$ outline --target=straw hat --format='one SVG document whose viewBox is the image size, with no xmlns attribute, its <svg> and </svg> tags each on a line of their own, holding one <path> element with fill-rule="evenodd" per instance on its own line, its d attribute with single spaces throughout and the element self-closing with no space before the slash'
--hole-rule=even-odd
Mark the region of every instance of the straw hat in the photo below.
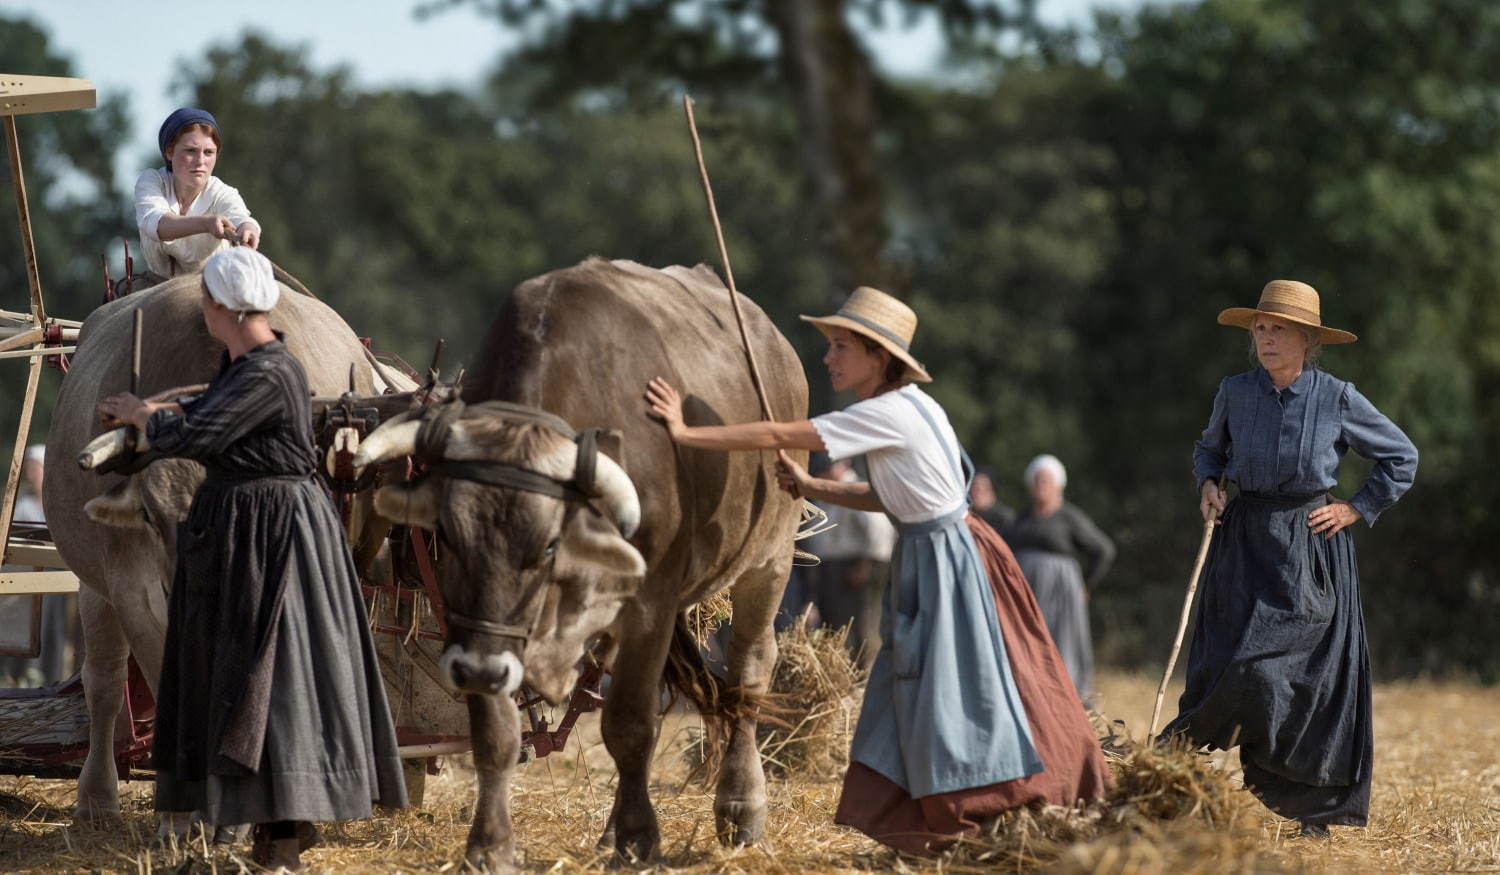
<svg viewBox="0 0 1500 875">
<path fill-rule="evenodd" d="M 1311 286 L 1301 282 L 1288 280 L 1274 280 L 1264 285 L 1257 308 L 1236 307 L 1222 310 L 1217 317 L 1218 324 L 1252 330 L 1256 316 L 1263 314 L 1276 316 L 1318 330 L 1320 342 L 1324 344 L 1340 344 L 1354 342 L 1358 338 L 1350 332 L 1323 326 L 1320 317 L 1320 300 L 1317 291 Z"/>
<path fill-rule="evenodd" d="M 925 369 L 911 354 L 909 349 L 917 324 L 916 314 L 905 304 L 894 297 L 872 287 L 860 286 L 849 296 L 836 314 L 825 317 L 799 316 L 803 320 L 814 324 L 826 335 L 829 327 L 843 328 L 869 338 L 879 344 L 907 366 L 903 378 L 915 382 L 931 382 L 932 378 Z"/>
</svg>

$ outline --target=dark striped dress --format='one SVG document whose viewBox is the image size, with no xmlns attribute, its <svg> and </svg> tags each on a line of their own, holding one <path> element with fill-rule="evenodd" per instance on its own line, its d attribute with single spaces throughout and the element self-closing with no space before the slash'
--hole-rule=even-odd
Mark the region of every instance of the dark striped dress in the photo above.
<svg viewBox="0 0 1500 875">
<path fill-rule="evenodd" d="M 261 823 L 282 820 L 331 821 L 369 816 L 373 802 L 403 807 L 405 793 L 394 733 L 356 575 L 338 515 L 324 487 L 315 479 L 316 451 L 312 436 L 308 384 L 302 368 L 279 338 L 225 364 L 203 395 L 183 404 L 184 415 L 159 411 L 147 424 L 151 447 L 169 455 L 203 462 L 208 472 L 178 533 L 177 558 L 158 701 L 153 758 L 157 773 L 156 806 L 159 811 L 199 811 L 213 824 Z"/>
</svg>

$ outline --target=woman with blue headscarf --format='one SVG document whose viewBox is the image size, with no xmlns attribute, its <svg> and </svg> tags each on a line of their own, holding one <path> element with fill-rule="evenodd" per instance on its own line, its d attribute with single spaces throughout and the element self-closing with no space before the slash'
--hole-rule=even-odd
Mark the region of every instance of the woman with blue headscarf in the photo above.
<svg viewBox="0 0 1500 875">
<path fill-rule="evenodd" d="M 221 144 L 219 126 L 212 114 L 197 108 L 180 108 L 167 117 L 158 132 L 158 146 L 166 166 L 144 171 L 135 184 L 135 208 L 142 250 L 153 282 L 183 274 L 200 271 L 206 260 L 234 240 L 257 249 L 262 229 L 252 217 L 238 191 L 213 175 Z"/>
</svg>

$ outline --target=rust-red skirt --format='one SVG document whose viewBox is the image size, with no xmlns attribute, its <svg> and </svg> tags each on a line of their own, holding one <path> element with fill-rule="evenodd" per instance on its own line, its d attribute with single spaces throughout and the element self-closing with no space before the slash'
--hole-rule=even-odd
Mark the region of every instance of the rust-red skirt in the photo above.
<svg viewBox="0 0 1500 875">
<path fill-rule="evenodd" d="M 941 850 L 963 836 L 976 834 L 983 820 L 1024 804 L 1040 802 L 1069 806 L 1102 797 L 1113 783 L 1095 735 L 1030 588 L 1007 543 L 972 511 L 966 519 L 988 574 L 1014 679 L 1030 724 L 1033 739 L 1045 767 L 1042 772 L 1006 782 L 913 799 L 902 788 L 875 771 L 856 762 L 847 770 L 835 822 L 856 828 L 884 844 L 906 853 L 929 854 Z"/>
</svg>

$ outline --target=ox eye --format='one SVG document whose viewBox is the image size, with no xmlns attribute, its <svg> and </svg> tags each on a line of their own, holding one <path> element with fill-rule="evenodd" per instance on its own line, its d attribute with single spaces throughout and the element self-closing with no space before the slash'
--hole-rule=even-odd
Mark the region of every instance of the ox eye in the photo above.
<svg viewBox="0 0 1500 875">
<path fill-rule="evenodd" d="M 560 538 L 554 538 L 546 547 L 543 554 L 544 558 L 550 558 L 555 555 L 560 543 Z"/>
</svg>

